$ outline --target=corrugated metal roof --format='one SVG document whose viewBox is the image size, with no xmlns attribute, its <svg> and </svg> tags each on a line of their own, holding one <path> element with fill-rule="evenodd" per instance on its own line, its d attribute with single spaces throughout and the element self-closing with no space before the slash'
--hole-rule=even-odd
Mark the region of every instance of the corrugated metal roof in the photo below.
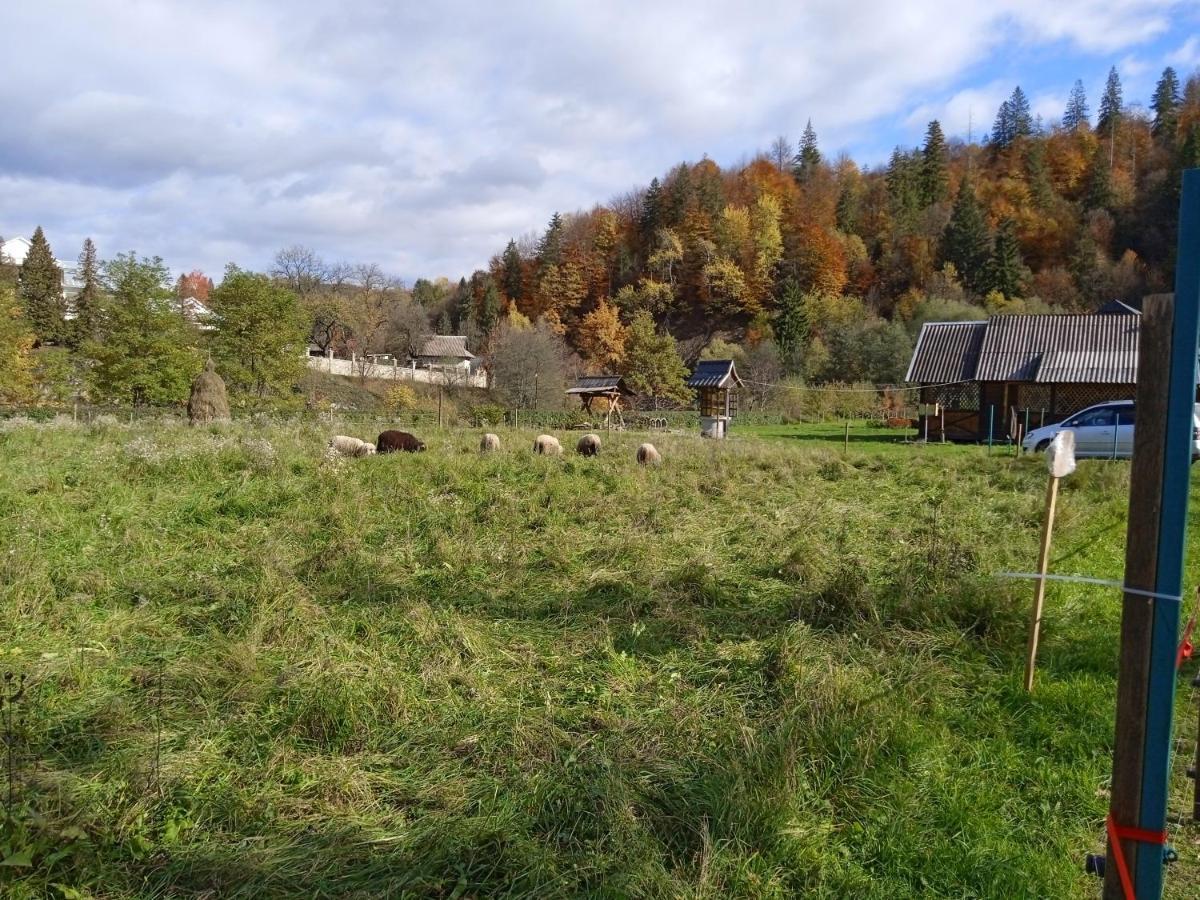
<svg viewBox="0 0 1200 900">
<path fill-rule="evenodd" d="M 613 375 L 603 376 L 585 376 L 578 378 L 573 386 L 566 391 L 567 394 L 583 394 L 587 393 L 616 392 L 627 394 L 634 393 L 625 384 L 622 377 Z"/>
<path fill-rule="evenodd" d="M 941 322 L 924 324 L 920 332 L 909 369 L 905 377 L 906 382 L 929 384 L 940 384 L 962 381 L 974 378 L 984 334 L 987 322 Z"/>
<path fill-rule="evenodd" d="M 474 355 L 466 349 L 466 336 L 436 335 L 429 338 L 422 347 L 418 357 L 443 358 L 473 359 Z"/>
<path fill-rule="evenodd" d="M 1130 384 L 1136 381 L 1137 358 L 1140 315 L 1107 314 L 1103 315 L 1041 315 L 999 316 L 987 321 L 974 378 L 980 381 L 1005 381 Z"/>
<path fill-rule="evenodd" d="M 702 360 L 698 362 L 686 385 L 692 388 L 724 388 L 733 385 L 741 386 L 742 382 L 736 372 L 733 359 L 723 360 Z"/>
</svg>

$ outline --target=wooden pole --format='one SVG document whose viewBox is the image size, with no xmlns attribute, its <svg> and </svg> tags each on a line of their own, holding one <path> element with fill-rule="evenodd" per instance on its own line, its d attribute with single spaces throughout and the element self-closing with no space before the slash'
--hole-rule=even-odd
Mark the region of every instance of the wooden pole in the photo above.
<svg viewBox="0 0 1200 900">
<path fill-rule="evenodd" d="M 1036 661 L 1044 603 L 1046 582 L 1043 576 L 1036 581 L 1034 602 L 1031 613 L 1025 673 L 1025 690 L 1030 693 L 1033 688 Z M 1046 494 L 1044 520 L 1038 562 L 1038 575 L 1045 576 L 1048 572 L 1049 560 L 1060 478 L 1050 475 L 1048 481 Z"/>
<path fill-rule="evenodd" d="M 1126 593 L 1123 602 L 1110 817 L 1117 826 L 1162 833 L 1166 825 L 1180 601 L 1191 461 L 1200 288 L 1200 170 L 1185 172 L 1175 302 L 1164 296 L 1146 298 L 1141 319 L 1137 395 L 1138 422 L 1134 434 L 1125 570 L 1126 586 L 1163 595 L 1155 599 Z M 1121 838 L 1120 847 L 1139 900 L 1158 900 L 1162 895 L 1164 849 L 1156 844 Z M 1123 900 L 1125 895 L 1111 841 L 1106 852 L 1104 900 Z"/>
<path fill-rule="evenodd" d="M 989 406 L 988 427 L 988 454 L 990 457 L 992 450 L 994 426 L 994 415 L 995 409 L 994 404 Z"/>
<path fill-rule="evenodd" d="M 442 401 L 443 397 L 443 387 L 439 382 L 438 391 L 438 427 L 440 430 L 443 426 L 443 405 Z"/>
<path fill-rule="evenodd" d="M 844 453 L 848 454 L 849 446 L 849 438 L 850 424 L 848 420 L 844 423 Z"/>
<path fill-rule="evenodd" d="M 1198 724 L 1196 747 L 1193 772 L 1194 789 L 1193 804 L 1193 824 L 1200 824 L 1200 724 Z M 1200 673 L 1198 673 L 1193 681 L 1193 685 L 1200 686 Z"/>
<path fill-rule="evenodd" d="M 945 411 L 944 407 L 941 407 L 940 412 L 940 435 L 941 433 L 940 441 L 944 444 L 946 440 L 945 423 Z"/>
</svg>

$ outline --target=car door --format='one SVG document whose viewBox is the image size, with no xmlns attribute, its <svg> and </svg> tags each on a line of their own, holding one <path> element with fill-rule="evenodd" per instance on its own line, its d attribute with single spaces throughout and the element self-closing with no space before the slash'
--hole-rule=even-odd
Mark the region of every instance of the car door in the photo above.
<svg viewBox="0 0 1200 900">
<path fill-rule="evenodd" d="M 1069 420 L 1067 424 L 1076 434 L 1076 455 L 1080 457 L 1111 456 L 1116 426 L 1116 416 L 1112 407 L 1102 407 L 1085 411 Z"/>
<path fill-rule="evenodd" d="M 1136 414 L 1135 407 L 1131 405 L 1119 408 L 1117 412 L 1117 457 L 1122 458 L 1131 458 L 1133 450 L 1133 439 Z"/>
</svg>

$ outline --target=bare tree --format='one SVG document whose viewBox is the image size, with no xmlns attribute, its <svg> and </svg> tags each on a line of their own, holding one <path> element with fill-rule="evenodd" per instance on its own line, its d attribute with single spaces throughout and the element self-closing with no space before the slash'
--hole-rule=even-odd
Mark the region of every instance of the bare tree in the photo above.
<svg viewBox="0 0 1200 900">
<path fill-rule="evenodd" d="M 772 143 L 768 152 L 768 157 L 776 166 L 780 172 L 784 172 L 790 167 L 793 156 L 793 149 L 789 139 L 783 135 L 779 135 Z"/>
<path fill-rule="evenodd" d="M 293 245 L 279 251 L 276 255 L 271 275 L 285 282 L 302 301 L 322 287 L 327 273 L 327 267 L 320 257 L 312 249 L 299 245 Z"/>
<path fill-rule="evenodd" d="M 411 298 L 404 298 L 399 301 L 392 310 L 387 337 L 387 345 L 398 357 L 402 356 L 413 357 L 417 355 L 433 332 L 429 311 Z"/>
</svg>

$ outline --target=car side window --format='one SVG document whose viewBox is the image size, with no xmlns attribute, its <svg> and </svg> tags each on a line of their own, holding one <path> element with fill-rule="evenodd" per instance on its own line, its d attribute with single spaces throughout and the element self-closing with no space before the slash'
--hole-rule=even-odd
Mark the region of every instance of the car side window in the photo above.
<svg viewBox="0 0 1200 900">
<path fill-rule="evenodd" d="M 1118 425 L 1134 425 L 1136 416 L 1135 408 L 1131 407 L 1120 409 L 1118 416 Z"/>
<path fill-rule="evenodd" d="M 1114 410 L 1110 409 L 1105 409 L 1095 410 L 1078 417 L 1071 423 L 1077 427 L 1101 427 L 1114 425 L 1115 421 L 1115 415 Z"/>
</svg>

